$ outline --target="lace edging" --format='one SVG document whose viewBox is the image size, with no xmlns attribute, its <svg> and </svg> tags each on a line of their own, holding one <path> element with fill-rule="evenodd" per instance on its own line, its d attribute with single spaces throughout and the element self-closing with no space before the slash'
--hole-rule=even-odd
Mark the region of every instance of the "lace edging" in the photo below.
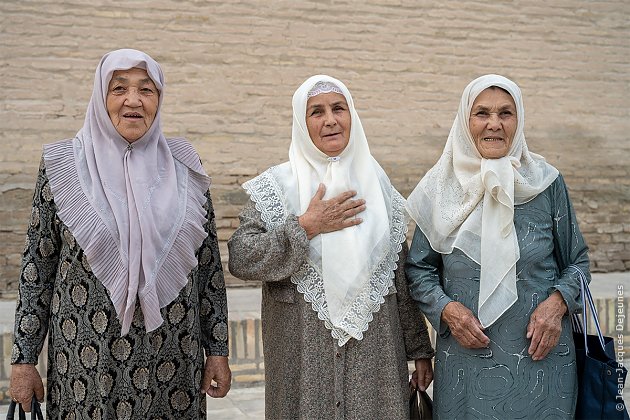
<svg viewBox="0 0 630 420">
<path fill-rule="evenodd" d="M 268 229 L 273 229 L 284 223 L 287 218 L 287 214 L 286 207 L 282 199 L 283 196 L 282 191 L 273 174 L 275 166 L 265 171 L 256 177 L 246 182 L 242 185 L 254 203 L 256 208 L 261 214 L 262 219 Z"/>
<path fill-rule="evenodd" d="M 400 252 L 408 230 L 404 209 L 405 200 L 395 189 L 392 199 L 392 214 L 390 236 L 390 249 L 375 267 L 368 284 L 355 300 L 339 326 L 335 326 L 331 324 L 325 297 L 323 280 L 319 271 L 309 263 L 305 263 L 298 272 L 292 275 L 291 280 L 296 285 L 299 292 L 303 294 L 305 300 L 311 304 L 313 309 L 318 313 L 318 317 L 324 321 L 331 334 L 338 342 L 339 346 L 343 346 L 351 338 L 361 340 L 370 323 L 373 319 L 373 314 L 379 310 L 393 283 Z"/>
<path fill-rule="evenodd" d="M 367 286 L 357 297 L 339 326 L 334 326 L 330 321 L 325 295 L 323 281 L 320 271 L 309 261 L 305 262 L 298 271 L 291 276 L 291 280 L 305 299 L 331 332 L 332 337 L 338 341 L 338 345 L 342 346 L 352 338 L 361 340 L 370 323 L 373 319 L 373 314 L 379 310 L 394 281 L 395 271 L 398 265 L 399 255 L 408 230 L 405 212 L 405 199 L 394 188 L 391 203 L 392 209 L 389 250 L 375 266 Z M 247 191 L 267 228 L 272 229 L 284 223 L 287 218 L 287 210 L 283 200 L 282 190 L 274 176 L 274 166 L 258 176 L 244 183 L 243 188 Z"/>
</svg>

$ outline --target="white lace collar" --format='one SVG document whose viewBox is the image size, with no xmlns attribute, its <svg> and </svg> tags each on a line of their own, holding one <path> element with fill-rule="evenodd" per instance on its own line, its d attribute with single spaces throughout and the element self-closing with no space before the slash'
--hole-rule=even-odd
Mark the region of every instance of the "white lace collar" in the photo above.
<svg viewBox="0 0 630 420">
<path fill-rule="evenodd" d="M 385 256 L 375 264 L 369 280 L 358 294 L 349 311 L 339 325 L 335 326 L 331 323 L 327 307 L 321 268 L 309 258 L 297 272 L 290 278 L 306 301 L 310 303 L 338 343 L 341 347 L 351 338 L 362 339 L 375 312 L 379 310 L 384 298 L 394 288 L 394 277 L 400 252 L 407 233 L 407 221 L 404 198 L 391 185 L 390 202 L 385 204 L 391 209 L 389 222 L 390 228 L 389 245 Z M 278 181 L 281 177 L 280 173 L 287 169 L 286 164 L 270 168 L 255 178 L 246 182 L 243 187 L 249 194 L 257 209 L 261 214 L 261 219 L 269 230 L 276 228 L 284 223 L 289 215 L 289 212 L 285 195 Z"/>
</svg>

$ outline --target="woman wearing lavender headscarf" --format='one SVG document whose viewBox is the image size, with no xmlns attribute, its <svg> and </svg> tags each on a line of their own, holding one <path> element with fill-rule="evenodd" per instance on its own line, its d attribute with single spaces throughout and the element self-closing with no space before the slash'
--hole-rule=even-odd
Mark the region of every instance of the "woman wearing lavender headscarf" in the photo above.
<svg viewBox="0 0 630 420">
<path fill-rule="evenodd" d="M 22 266 L 16 314 L 10 393 L 27 411 L 32 397 L 43 400 L 44 389 L 35 365 L 48 333 L 47 418 L 205 419 L 205 395 L 224 397 L 230 388 L 231 373 L 227 361 L 227 311 L 225 290 L 209 191 L 210 182 L 192 145 L 183 139 L 166 139 L 161 131 L 160 110 L 164 93 L 164 78 L 158 63 L 141 51 L 125 49 L 106 53 L 96 70 L 94 86 L 83 127 L 74 138 L 45 146 L 38 177 Z"/>
<path fill-rule="evenodd" d="M 590 273 L 587 248 L 579 229 L 563 177 L 544 158 L 529 151 L 524 136 L 524 110 L 520 88 L 502 75 L 486 75 L 472 81 L 464 90 L 457 115 L 442 155 L 434 167 L 428 171 L 408 199 L 407 208 L 417 225 L 406 266 L 411 294 L 438 333 L 434 391 L 434 416 L 439 419 L 497 418 L 502 419 L 573 419 L 577 395 L 575 355 L 570 318 L 579 308 L 580 282 L 578 272 Z"/>
<path fill-rule="evenodd" d="M 240 215 L 240 226 L 228 242 L 230 272 L 241 279 L 263 282 L 262 316 L 265 369 L 265 407 L 267 419 L 409 419 L 408 406 L 409 388 L 407 360 L 415 360 L 419 386 L 424 389 L 432 380 L 431 359 L 433 352 L 422 315 L 409 297 L 403 266 L 407 250 L 406 240 L 407 222 L 403 199 L 370 152 L 365 134 L 348 89 L 339 80 L 323 75 L 308 78 L 293 95 L 293 128 L 288 162 L 271 168 L 243 185 L 251 199 Z"/>
</svg>

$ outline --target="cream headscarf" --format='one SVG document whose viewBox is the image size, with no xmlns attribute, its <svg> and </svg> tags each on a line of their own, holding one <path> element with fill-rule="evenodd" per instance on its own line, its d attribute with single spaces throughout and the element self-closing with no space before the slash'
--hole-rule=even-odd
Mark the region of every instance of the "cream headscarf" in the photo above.
<svg viewBox="0 0 630 420">
<path fill-rule="evenodd" d="M 523 131 L 524 125 L 524 109 L 520 90 L 516 84 L 505 77 L 490 74 L 475 79 L 464 90 L 458 111 L 442 155 L 434 167 L 429 170 L 408 198 L 407 210 L 429 241 L 435 251 L 445 254 L 451 253 L 454 247 L 459 249 L 481 266 L 478 316 L 482 325 L 486 327 L 492 324 L 517 300 L 516 279 L 516 263 L 520 255 L 513 221 L 515 204 L 523 204 L 533 199 L 556 179 L 558 171 L 544 160 L 542 156 L 529 152 Z M 517 127 L 511 147 L 507 156 L 499 159 L 483 159 L 477 150 L 469 130 L 469 119 L 473 102 L 482 91 L 491 86 L 496 86 L 505 90 L 513 97 L 517 111 Z"/>
<path fill-rule="evenodd" d="M 207 235 L 202 226 L 207 220 L 203 206 L 210 181 L 201 167 L 198 156 L 190 144 L 182 139 L 166 140 L 161 129 L 160 110 L 164 93 L 164 78 L 158 63 L 144 53 L 136 50 L 124 49 L 110 52 L 103 57 L 96 70 L 93 92 L 88 107 L 83 126 L 74 139 L 44 146 L 44 159 L 59 218 L 66 224 L 83 250 L 94 274 L 107 289 L 121 324 L 121 332 L 124 336 L 129 330 L 138 298 L 143 313 L 146 331 L 151 331 L 163 324 L 160 309 L 175 299 L 187 282 L 187 275 L 197 264 L 195 252 Z M 116 130 L 109 117 L 106 107 L 108 86 L 114 71 L 135 68 L 145 69 L 160 93 L 158 110 L 151 127 L 141 138 L 130 144 Z"/>
<path fill-rule="evenodd" d="M 270 184 L 277 185 L 283 198 L 283 205 L 289 213 L 299 215 L 305 212 L 320 183 L 326 184 L 326 200 L 348 190 L 357 190 L 357 197 L 366 199 L 366 210 L 358 216 L 364 220 L 361 224 L 335 232 L 320 234 L 311 240 L 308 261 L 299 272 L 292 276 L 292 280 L 326 325 L 341 346 L 351 338 L 362 339 L 374 312 L 378 311 L 393 283 L 394 272 L 406 231 L 404 200 L 394 188 L 383 170 L 371 155 L 363 128 L 349 91 L 341 81 L 324 75 L 317 75 L 308 79 L 298 88 L 293 97 L 293 117 L 292 140 L 289 152 L 289 162 L 270 169 L 272 178 L 267 172 L 243 185 L 264 215 L 263 220 L 271 221 L 277 219 L 274 206 L 270 205 Z M 351 119 L 349 144 L 337 158 L 331 158 L 316 148 L 310 138 L 306 124 L 306 106 L 309 92 L 318 82 L 328 82 L 339 88 L 348 103 Z"/>
</svg>

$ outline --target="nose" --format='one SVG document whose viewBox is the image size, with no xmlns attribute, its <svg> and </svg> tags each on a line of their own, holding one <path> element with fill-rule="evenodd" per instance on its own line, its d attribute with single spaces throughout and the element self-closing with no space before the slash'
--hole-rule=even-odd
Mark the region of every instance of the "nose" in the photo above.
<svg viewBox="0 0 630 420">
<path fill-rule="evenodd" d="M 490 113 L 489 117 L 488 118 L 487 125 L 488 129 L 495 131 L 499 130 L 501 127 L 501 121 L 499 117 L 496 113 Z"/>
<path fill-rule="evenodd" d="M 331 109 L 327 109 L 325 113 L 325 125 L 329 127 L 337 124 L 337 122 L 333 113 Z"/>
<path fill-rule="evenodd" d="M 136 107 L 141 105 L 140 95 L 137 89 L 129 89 L 126 95 L 125 102 L 126 105 L 132 107 Z"/>
</svg>

